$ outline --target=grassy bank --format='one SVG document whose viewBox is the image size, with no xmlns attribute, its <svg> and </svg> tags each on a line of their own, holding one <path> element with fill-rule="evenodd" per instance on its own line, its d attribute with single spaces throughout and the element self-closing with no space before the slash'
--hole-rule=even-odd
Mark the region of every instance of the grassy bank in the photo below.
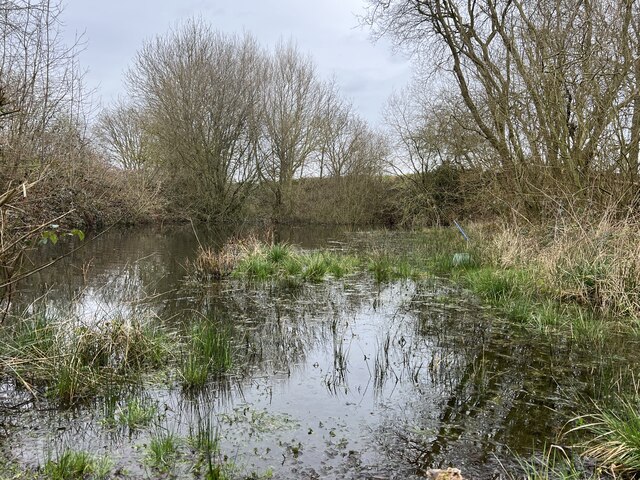
<svg viewBox="0 0 640 480">
<path fill-rule="evenodd" d="M 640 232 L 640 224 L 628 221 L 617 221 L 605 215 L 592 223 L 585 220 L 564 225 L 516 227 L 512 226 L 476 225 L 470 228 L 471 246 L 469 252 L 472 259 L 468 264 L 443 261 L 437 262 L 441 271 L 473 292 L 505 319 L 535 335 L 542 335 L 541 341 L 551 334 L 566 343 L 578 343 L 589 349 L 598 349 L 601 345 L 615 343 L 624 348 L 636 348 L 640 322 L 640 254 L 637 239 Z M 561 448 L 541 458 L 521 461 L 525 478 L 536 479 L 559 478 L 601 478 L 610 474 L 615 478 L 635 478 L 640 472 L 640 391 L 634 375 L 621 371 L 602 399 L 582 402 L 584 410 L 568 421 L 564 434 L 558 441 L 571 447 L 565 451 Z M 597 462 L 596 470 L 587 468 L 571 451 Z M 454 248 L 448 253 L 453 258 Z"/>
</svg>

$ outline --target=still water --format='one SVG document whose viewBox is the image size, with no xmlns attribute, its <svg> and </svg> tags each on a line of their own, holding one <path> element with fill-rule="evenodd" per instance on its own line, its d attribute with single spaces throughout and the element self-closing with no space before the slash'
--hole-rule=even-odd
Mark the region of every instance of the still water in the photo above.
<svg viewBox="0 0 640 480">
<path fill-rule="evenodd" d="M 41 403 L 22 411 L 2 411 L 3 448 L 25 466 L 34 466 L 67 447 L 111 456 L 116 478 L 155 478 L 158 474 L 144 466 L 144 450 L 151 437 L 160 430 L 186 439 L 198 425 L 210 424 L 220 438 L 220 460 L 232 465 L 236 478 L 329 479 L 363 479 L 422 478 L 427 468 L 459 467 L 469 479 L 503 478 L 515 468 L 514 455 L 530 455 L 553 443 L 582 402 L 605 395 L 620 372 L 634 370 L 635 355 L 628 359 L 611 345 L 586 345 L 560 338 L 536 336 L 503 322 L 469 293 L 443 279 L 376 284 L 368 274 L 294 288 L 232 280 L 204 287 L 185 282 L 188 260 L 193 257 L 199 242 L 190 228 L 115 230 L 87 243 L 85 247 L 24 284 L 14 308 L 21 311 L 44 307 L 51 312 L 66 312 L 93 322 L 109 321 L 114 315 L 155 315 L 169 325 L 188 321 L 194 314 L 217 318 L 233 331 L 234 363 L 233 375 L 198 394 L 186 393 L 170 378 L 154 382 L 133 393 L 158 406 L 159 418 L 153 425 L 133 432 L 109 428 L 103 420 L 108 406 L 104 399 L 64 412 Z M 409 248 L 419 237 L 403 232 L 362 232 L 324 228 L 277 231 L 280 239 L 305 249 L 322 248 L 361 250 L 384 247 Z M 208 231 L 197 234 L 201 243 L 221 244 L 232 232 Z M 194 478 L 191 463 L 178 460 L 170 476 Z M 59 251 L 49 246 L 41 255 L 56 255 Z"/>
</svg>

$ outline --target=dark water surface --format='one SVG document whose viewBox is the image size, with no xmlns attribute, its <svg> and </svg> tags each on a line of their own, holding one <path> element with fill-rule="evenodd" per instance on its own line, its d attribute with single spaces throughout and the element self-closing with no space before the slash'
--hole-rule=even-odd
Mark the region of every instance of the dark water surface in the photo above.
<svg viewBox="0 0 640 480">
<path fill-rule="evenodd" d="M 198 394 L 186 394 L 170 378 L 135 393 L 158 405 L 161 417 L 154 425 L 132 433 L 107 427 L 102 420 L 107 407 L 104 399 L 66 412 L 40 405 L 21 412 L 3 412 L 3 448 L 25 465 L 34 466 L 66 447 L 111 455 L 122 478 L 156 478 L 157 474 L 143 466 L 145 445 L 159 429 L 185 438 L 201 424 L 213 425 L 221 440 L 221 458 L 234 465 L 237 478 L 253 475 L 284 479 L 315 478 L 420 478 L 427 468 L 456 466 L 470 479 L 504 478 L 504 471 L 514 469 L 514 454 L 528 455 L 556 442 L 558 434 L 586 397 L 603 397 L 616 377 L 636 368 L 635 360 L 609 344 L 596 345 L 533 335 L 501 322 L 468 293 L 442 279 L 377 284 L 367 274 L 292 289 L 269 284 L 250 285 L 232 280 L 203 289 L 185 284 L 185 266 L 199 244 L 190 228 L 112 231 L 50 269 L 31 278 L 17 299 L 16 309 L 28 311 L 39 296 L 51 312 L 69 312 L 94 322 L 108 321 L 112 316 L 155 312 L 164 322 L 178 324 L 193 317 L 193 312 L 218 318 L 233 330 L 235 366 L 233 375 Z M 372 249 L 381 245 L 410 246 L 415 237 L 401 232 L 355 232 L 325 228 L 279 231 L 280 238 L 303 248 Z M 199 232 L 201 242 L 221 243 L 230 232 Z M 174 476 L 194 478 L 187 460 L 177 462 Z M 55 255 L 55 248 L 43 255 Z"/>
</svg>

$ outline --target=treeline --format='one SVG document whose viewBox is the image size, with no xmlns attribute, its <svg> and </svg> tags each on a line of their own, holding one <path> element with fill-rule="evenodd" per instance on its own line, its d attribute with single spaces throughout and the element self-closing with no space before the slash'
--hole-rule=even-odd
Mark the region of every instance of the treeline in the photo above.
<svg viewBox="0 0 640 480">
<path fill-rule="evenodd" d="M 167 34 L 144 43 L 126 76 L 127 98 L 101 114 L 96 131 L 101 144 L 111 160 L 122 168 L 137 172 L 146 183 L 159 183 L 169 210 L 177 214 L 207 220 L 236 220 L 250 216 L 286 221 L 299 217 L 300 210 L 318 204 L 300 205 L 304 192 L 300 179 L 312 177 L 327 179 L 324 195 L 333 197 L 319 199 L 325 208 L 342 211 L 334 220 L 351 222 L 366 219 L 362 211 L 376 192 L 375 179 L 379 179 L 387 153 L 384 138 L 368 126 L 341 95 L 335 83 L 320 79 L 311 59 L 300 52 L 293 43 L 279 42 L 272 51 L 262 48 L 251 35 L 227 35 L 213 30 L 202 21 L 190 21 Z"/>
<path fill-rule="evenodd" d="M 3 190 L 38 180 L 17 209 L 1 208 L 9 220 L 33 224 L 73 210 L 65 219 L 72 225 L 90 227 L 117 221 L 134 222 L 158 218 L 212 221 L 265 220 L 337 223 L 446 224 L 455 218 L 505 216 L 536 218 L 607 210 L 626 215 L 637 210 L 640 131 L 640 14 L 637 3 L 622 0 L 523 2 L 519 1 L 371 0 L 368 20 L 377 35 L 388 35 L 414 56 L 417 64 L 413 82 L 390 98 L 386 105 L 384 133 L 370 127 L 333 83 L 319 77 L 312 60 L 289 41 L 267 50 L 250 35 L 227 35 L 214 30 L 201 21 L 192 20 L 143 44 L 126 74 L 124 98 L 98 113 L 96 122 L 88 122 L 92 106 L 82 87 L 82 73 L 77 60 L 78 45 L 66 46 L 61 41 L 61 6 L 53 1 L 25 0 L 0 4 L 3 54 L 0 75 L 0 180 Z"/>
<path fill-rule="evenodd" d="M 378 36 L 388 36 L 412 55 L 418 65 L 415 82 L 390 100 L 388 116 L 397 152 L 403 152 L 395 168 L 412 174 L 415 180 L 440 165 L 471 173 L 471 185 L 462 188 L 478 200 L 478 207 L 500 213 L 510 212 L 530 218 L 547 218 L 567 211 L 589 213 L 612 209 L 624 215 L 637 211 L 640 137 L 640 4 L 625 0 L 561 0 L 530 2 L 515 0 L 487 0 L 470 2 L 454 0 L 370 0 L 368 20 Z M 415 189 L 429 198 L 429 188 L 415 183 Z"/>
</svg>

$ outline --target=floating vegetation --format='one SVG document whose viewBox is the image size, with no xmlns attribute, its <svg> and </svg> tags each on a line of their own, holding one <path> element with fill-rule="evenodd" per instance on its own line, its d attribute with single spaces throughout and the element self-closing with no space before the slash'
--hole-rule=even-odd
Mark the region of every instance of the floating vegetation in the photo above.
<svg viewBox="0 0 640 480">
<path fill-rule="evenodd" d="M 250 435 L 258 434 L 297 428 L 299 427 L 299 423 L 293 419 L 290 415 L 278 413 L 271 413 L 266 410 L 256 410 L 250 406 L 236 407 L 231 414 L 221 414 L 219 417 L 221 423 L 233 426 L 240 427 Z"/>
</svg>

